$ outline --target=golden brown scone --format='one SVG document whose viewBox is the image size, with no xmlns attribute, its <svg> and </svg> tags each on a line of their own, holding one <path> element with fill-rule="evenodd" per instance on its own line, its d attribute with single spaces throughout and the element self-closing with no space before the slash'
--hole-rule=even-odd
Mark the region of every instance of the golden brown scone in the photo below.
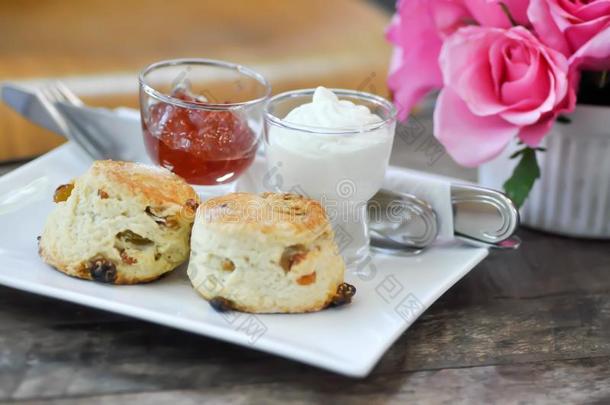
<svg viewBox="0 0 610 405">
<path fill-rule="evenodd" d="M 58 187 L 53 200 L 58 204 L 48 218 L 39 241 L 39 252 L 44 261 L 59 270 L 69 275 L 85 279 L 117 284 L 132 284 L 152 281 L 175 268 L 187 259 L 189 252 L 189 236 L 199 199 L 192 187 L 179 177 L 165 169 L 134 163 L 107 160 L 94 162 L 89 170 L 71 183 Z"/>
<path fill-rule="evenodd" d="M 235 193 L 206 201 L 198 209 L 191 240 L 191 256 L 187 272 L 195 289 L 217 309 L 233 309 L 256 313 L 293 313 L 317 311 L 330 305 L 349 302 L 354 292 L 353 287 L 347 287 L 343 282 L 345 266 L 334 241 L 334 235 L 324 210 L 318 202 L 298 195 L 266 193 L 259 195 L 248 193 Z"/>
</svg>

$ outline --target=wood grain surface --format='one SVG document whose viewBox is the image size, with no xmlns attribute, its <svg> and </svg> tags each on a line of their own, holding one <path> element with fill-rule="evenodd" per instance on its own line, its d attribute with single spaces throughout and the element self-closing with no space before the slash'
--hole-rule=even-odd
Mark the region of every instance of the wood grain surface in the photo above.
<svg viewBox="0 0 610 405">
<path fill-rule="evenodd" d="M 441 298 L 396 342 L 367 379 L 354 380 L 279 358 L 206 338 L 103 312 L 7 289 L 0 287 L 0 398 L 7 400 L 49 400 L 96 403 L 163 402 L 235 401 L 239 403 L 322 403 L 350 401 L 364 403 L 417 401 L 435 403 L 515 403 L 519 402 L 576 403 L 610 400 L 610 292 L 608 243 L 579 241 L 523 230 L 524 248 L 519 252 L 493 254 Z"/>
<path fill-rule="evenodd" d="M 493 253 L 439 299 L 392 346 L 366 379 L 350 379 L 285 359 L 184 332 L 101 311 L 0 287 L 0 401 L 29 403 L 88 404 L 241 403 L 246 404 L 327 403 L 445 403 L 449 404 L 504 403 L 610 403 L 610 242 L 572 239 L 524 229 L 519 232 L 524 241 L 520 251 Z M 400 128 L 392 158 L 392 163 L 473 179 L 474 170 L 457 170 L 446 154 L 436 154 L 424 119 L 417 125 Z"/>
<path fill-rule="evenodd" d="M 390 16 L 365 0 L 213 0 L 209 1 L 189 0 L 166 1 L 162 0 L 17 0 L 0 2 L 0 81 L 42 81 L 60 78 L 92 104 L 111 107 L 120 105 L 137 106 L 137 72 L 148 64 L 158 60 L 182 57 L 199 57 L 223 59 L 250 65 L 268 77 L 275 91 L 321 85 L 332 87 L 359 88 L 386 95 L 385 78 L 391 49 L 382 36 Z M 27 158 L 46 151 L 62 142 L 62 138 L 29 124 L 2 104 L 0 108 L 0 160 Z"/>
</svg>

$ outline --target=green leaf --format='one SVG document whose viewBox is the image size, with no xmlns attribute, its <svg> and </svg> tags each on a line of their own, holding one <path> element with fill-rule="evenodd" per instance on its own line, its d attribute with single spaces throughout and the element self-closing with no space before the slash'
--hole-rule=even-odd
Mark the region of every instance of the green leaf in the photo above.
<svg viewBox="0 0 610 405">
<path fill-rule="evenodd" d="M 571 119 L 563 115 L 559 115 L 557 118 L 557 122 L 563 124 L 567 124 L 571 123 Z"/>
<path fill-rule="evenodd" d="M 523 148 L 523 149 L 518 150 L 513 153 L 509 156 L 509 159 L 513 159 L 523 154 L 524 152 L 527 148 Z"/>
<path fill-rule="evenodd" d="M 540 169 L 536 157 L 536 150 L 527 147 L 521 154 L 521 159 L 515 168 L 511 177 L 504 183 L 503 187 L 506 193 L 513 201 L 517 207 L 521 207 L 529 194 L 535 182 L 540 176 Z"/>
</svg>

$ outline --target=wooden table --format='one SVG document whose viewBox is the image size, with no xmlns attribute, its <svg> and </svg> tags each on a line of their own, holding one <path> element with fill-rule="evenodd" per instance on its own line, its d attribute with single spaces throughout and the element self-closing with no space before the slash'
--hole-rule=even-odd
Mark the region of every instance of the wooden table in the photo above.
<svg viewBox="0 0 610 405">
<path fill-rule="evenodd" d="M 291 361 L 207 338 L 108 313 L 0 287 L 0 400 L 32 402 L 133 404 L 198 403 L 364 403 L 580 403 L 585 402 L 608 403 L 610 399 L 610 242 L 571 239 L 523 229 L 519 233 L 525 242 L 519 251 L 494 253 L 445 294 L 390 348 L 369 377 L 361 380 L 347 378 Z M 445 154 L 435 152 L 434 141 L 422 128 L 429 128 L 429 122 L 422 121 L 422 127 L 401 128 L 397 137 L 392 162 L 472 179 L 474 172 L 457 168 Z"/>
</svg>

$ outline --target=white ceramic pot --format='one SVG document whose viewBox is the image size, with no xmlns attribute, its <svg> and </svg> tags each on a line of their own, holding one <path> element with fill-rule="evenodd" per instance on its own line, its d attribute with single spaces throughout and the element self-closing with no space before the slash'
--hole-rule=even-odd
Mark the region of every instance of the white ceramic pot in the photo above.
<svg viewBox="0 0 610 405">
<path fill-rule="evenodd" d="M 546 136 L 542 144 L 548 151 L 537 154 L 541 171 L 541 175 L 521 210 L 521 223 L 530 227 L 569 236 L 610 239 L 610 107 L 604 107 L 579 105 L 573 113 L 568 116 L 572 122 L 565 124 L 557 122 L 551 132 Z M 504 183 L 510 176 L 519 159 L 509 159 L 510 154 L 518 148 L 516 144 L 508 148 L 496 159 L 481 166 L 479 170 L 479 181 L 482 185 L 501 190 Z"/>
</svg>

